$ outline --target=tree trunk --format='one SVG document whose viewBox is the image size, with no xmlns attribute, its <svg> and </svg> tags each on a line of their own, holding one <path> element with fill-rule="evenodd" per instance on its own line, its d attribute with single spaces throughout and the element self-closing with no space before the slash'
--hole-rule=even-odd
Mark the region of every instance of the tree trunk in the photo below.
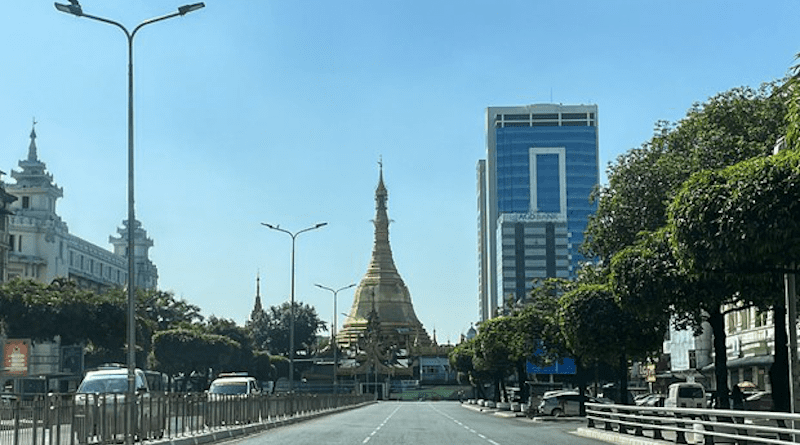
<svg viewBox="0 0 800 445">
<path fill-rule="evenodd" d="M 627 358 L 627 354 L 623 351 L 620 356 L 619 367 L 619 377 L 620 381 L 619 390 L 619 396 L 620 404 L 625 405 L 631 404 L 633 400 L 629 400 L 628 393 L 628 375 Z"/>
<path fill-rule="evenodd" d="M 526 383 L 527 379 L 527 373 L 526 360 L 520 360 L 517 364 L 517 375 L 519 387 L 520 402 L 524 403 L 528 401 L 529 395 L 529 389 Z"/>
<path fill-rule="evenodd" d="M 576 376 L 578 383 L 578 391 L 581 396 L 580 400 L 581 400 L 579 408 L 579 415 L 583 417 L 586 415 L 586 409 L 585 405 L 587 389 L 587 385 L 586 372 L 583 366 L 582 361 L 579 356 L 575 358 L 576 368 Z"/>
<path fill-rule="evenodd" d="M 727 361 L 726 338 L 724 319 L 720 306 L 718 305 L 711 309 L 709 316 L 709 322 L 712 329 L 714 353 L 714 358 L 716 385 L 716 390 L 715 395 L 718 409 L 730 409 L 729 391 L 727 377 Z"/>
<path fill-rule="evenodd" d="M 773 410 L 781 412 L 790 412 L 790 400 L 789 396 L 790 386 L 789 371 L 788 338 L 786 320 L 786 307 L 782 303 L 774 306 L 773 310 L 774 314 L 774 337 L 775 341 L 774 352 L 774 362 L 770 368 L 769 374 L 772 387 L 773 401 Z"/>
</svg>

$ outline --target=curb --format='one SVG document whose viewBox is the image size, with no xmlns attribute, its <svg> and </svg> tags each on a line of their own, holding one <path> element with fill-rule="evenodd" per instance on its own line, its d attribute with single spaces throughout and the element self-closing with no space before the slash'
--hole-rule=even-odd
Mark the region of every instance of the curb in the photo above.
<svg viewBox="0 0 800 445">
<path fill-rule="evenodd" d="M 262 423 L 252 424 L 221 430 L 199 433 L 193 435 L 153 441 L 147 443 L 162 445 L 201 445 L 235 439 L 257 434 L 270 429 L 292 424 L 354 409 L 376 403 L 376 401 L 372 401 L 350 406 L 323 411 L 303 414 L 291 417 L 281 418 L 267 421 Z"/>
<path fill-rule="evenodd" d="M 624 445 L 658 445 L 673 444 L 673 442 L 666 441 L 633 436 L 586 427 L 582 427 L 571 433 L 579 436 L 596 439 L 606 442 Z"/>
</svg>

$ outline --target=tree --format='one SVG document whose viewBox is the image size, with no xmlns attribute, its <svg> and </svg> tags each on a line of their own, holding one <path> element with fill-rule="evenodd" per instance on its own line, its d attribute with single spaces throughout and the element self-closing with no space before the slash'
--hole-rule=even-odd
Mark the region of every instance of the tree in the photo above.
<svg viewBox="0 0 800 445">
<path fill-rule="evenodd" d="M 177 328 L 182 325 L 189 325 L 196 322 L 203 322 L 203 317 L 198 306 L 189 303 L 185 300 L 176 298 L 173 292 L 169 292 L 154 290 L 141 290 L 138 295 L 138 305 L 137 314 L 144 320 L 150 324 L 153 332 Z"/>
<path fill-rule="evenodd" d="M 196 373 L 207 379 L 210 369 L 218 370 L 230 365 L 230 360 L 241 347 L 238 343 L 225 336 L 205 333 L 197 329 L 178 328 L 177 329 L 161 331 L 155 334 L 153 340 L 153 352 L 156 363 L 156 369 L 171 376 L 184 375 L 184 392 L 190 375 Z"/>
<path fill-rule="evenodd" d="M 462 342 L 453 349 L 449 355 L 449 360 L 452 368 L 459 373 L 459 379 L 466 378 L 468 382 L 473 388 L 476 398 L 489 399 L 485 391 L 484 386 L 487 382 L 492 382 L 491 374 L 479 369 L 475 365 L 475 338 L 472 339 Z M 462 384 L 465 383 L 460 380 Z"/>
<path fill-rule="evenodd" d="M 660 122 L 652 139 L 641 147 L 622 155 L 609 169 L 609 185 L 597 190 L 598 210 L 587 226 L 587 240 L 583 247 L 588 254 L 599 256 L 606 264 L 628 247 L 636 244 L 641 232 L 656 232 L 669 224 L 669 206 L 685 181 L 694 173 L 728 166 L 753 157 L 763 157 L 771 154 L 773 143 L 786 131 L 787 95 L 777 89 L 776 83 L 767 83 L 756 89 L 742 87 L 715 95 L 702 104 L 695 104 L 678 124 Z M 676 323 L 697 327 L 706 316 L 714 333 L 716 370 L 718 385 L 726 386 L 727 378 L 723 308 L 725 304 L 745 301 L 741 297 L 753 283 L 733 283 L 741 277 L 729 275 L 701 275 L 678 271 L 671 277 L 648 276 L 646 266 L 635 269 L 652 282 L 639 281 L 633 271 L 626 277 L 618 273 L 617 286 L 626 280 L 628 286 L 625 305 L 630 307 L 636 300 L 640 301 L 642 311 L 656 311 L 673 310 L 684 318 Z M 636 256 L 642 255 L 641 264 L 664 260 L 663 255 L 671 255 L 667 250 L 647 252 L 650 247 L 643 245 L 625 253 L 618 260 L 618 272 L 627 265 L 636 267 Z M 687 278 L 695 292 L 668 295 L 658 289 L 658 280 L 669 280 Z M 652 293 L 637 293 L 637 288 L 650 288 Z M 659 301 L 654 298 L 659 295 L 666 299 Z M 673 289 L 681 288 L 673 281 Z M 683 268 L 679 262 L 674 267 Z"/>
<path fill-rule="evenodd" d="M 784 323 L 785 310 L 780 291 L 780 279 L 784 273 L 795 273 L 795 260 L 800 253 L 800 221 L 796 220 L 800 212 L 800 151 L 786 150 L 774 156 L 752 159 L 724 169 L 697 174 L 684 184 L 671 206 L 671 218 L 675 233 L 675 249 L 687 267 L 699 274 L 712 275 L 724 274 L 737 285 L 744 300 L 761 307 L 773 305 L 775 312 L 775 362 L 772 370 L 776 409 L 784 410 L 788 409 L 788 399 L 782 396 L 789 393 L 788 360 L 786 353 L 786 327 Z"/>
<path fill-rule="evenodd" d="M 658 336 L 658 328 L 648 324 L 647 320 L 641 320 L 634 314 L 621 308 L 615 298 L 608 284 L 580 284 L 561 297 L 561 320 L 560 324 L 569 348 L 582 362 L 599 362 L 607 360 L 616 364 L 619 372 L 621 403 L 627 404 L 627 389 L 628 359 L 646 358 L 651 353 L 659 348 L 663 337 L 663 332 Z"/>
<path fill-rule="evenodd" d="M 109 350 L 119 350 L 124 346 L 125 338 L 124 331 L 119 329 L 119 325 L 124 325 L 125 313 L 121 302 L 107 296 L 98 294 L 78 287 L 75 282 L 65 279 L 56 279 L 48 286 L 31 280 L 16 279 L 0 285 L 0 319 L 8 335 L 44 341 L 52 340 L 56 336 L 60 336 L 63 344 L 75 344 L 90 343 L 96 347 Z"/>
<path fill-rule="evenodd" d="M 473 365 L 476 370 L 487 374 L 491 378 L 494 388 L 494 400 L 499 401 L 502 396 L 505 400 L 505 379 L 515 368 L 517 356 L 514 346 L 515 320 L 509 316 L 500 316 L 482 322 L 478 328 L 478 333 L 474 339 L 474 346 Z"/>
<path fill-rule="evenodd" d="M 289 335 L 291 311 L 290 303 L 286 302 L 279 306 L 272 306 L 262 314 L 257 315 L 254 319 L 248 322 L 247 327 L 251 334 L 257 348 L 268 350 L 273 354 L 283 354 L 288 355 L 289 349 Z M 316 341 L 316 336 L 319 331 L 327 331 L 325 323 L 321 320 L 312 306 L 295 301 L 295 352 L 302 351 L 310 353 Z"/>
<path fill-rule="evenodd" d="M 227 365 L 216 369 L 220 372 L 226 372 L 243 371 L 255 373 L 253 358 L 253 342 L 246 328 L 238 326 L 233 320 L 216 317 L 212 315 L 208 320 L 205 326 L 205 331 L 211 334 L 224 336 L 238 343 L 240 347 L 233 349 L 233 355 L 226 360 Z"/>
<path fill-rule="evenodd" d="M 636 311 L 639 318 L 647 321 L 652 327 L 662 327 L 662 336 L 670 321 L 679 329 L 691 329 L 696 333 L 702 332 L 704 322 L 708 322 L 712 330 L 717 394 L 728 394 L 727 372 L 726 333 L 724 323 L 725 307 L 736 308 L 736 303 L 740 301 L 740 281 L 735 276 L 715 274 L 693 274 L 679 263 L 674 254 L 671 241 L 674 236 L 669 228 L 664 228 L 654 233 L 642 233 L 638 242 L 616 254 L 611 263 L 611 283 L 622 307 L 630 311 Z M 729 401 L 727 397 L 720 397 L 716 405 L 727 409 Z"/>
</svg>

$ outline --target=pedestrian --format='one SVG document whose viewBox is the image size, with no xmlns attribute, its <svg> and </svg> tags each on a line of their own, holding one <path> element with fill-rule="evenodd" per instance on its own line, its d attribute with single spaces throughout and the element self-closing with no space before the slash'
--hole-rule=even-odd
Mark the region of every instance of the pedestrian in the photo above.
<svg viewBox="0 0 800 445">
<path fill-rule="evenodd" d="M 733 406 L 731 407 L 735 410 L 744 410 L 744 396 L 738 384 L 733 386 L 731 397 Z"/>
</svg>

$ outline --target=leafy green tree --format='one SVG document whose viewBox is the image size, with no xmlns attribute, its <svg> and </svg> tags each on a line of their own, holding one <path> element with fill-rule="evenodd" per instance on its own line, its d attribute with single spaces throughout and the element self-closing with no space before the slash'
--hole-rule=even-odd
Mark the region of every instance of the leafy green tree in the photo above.
<svg viewBox="0 0 800 445">
<path fill-rule="evenodd" d="M 246 328 L 238 326 L 233 320 L 220 318 L 211 315 L 206 324 L 206 331 L 211 334 L 224 336 L 238 343 L 240 347 L 236 348 L 232 351 L 233 355 L 225 360 L 228 366 L 218 368 L 218 372 L 228 372 L 243 371 L 255 373 L 253 358 L 253 342 Z"/>
<path fill-rule="evenodd" d="M 251 332 L 256 348 L 267 350 L 274 354 L 283 354 L 288 355 L 289 349 L 289 337 L 291 306 L 287 301 L 279 306 L 271 306 L 268 310 L 249 321 L 246 327 Z M 327 331 L 325 323 L 321 320 L 312 306 L 295 301 L 295 351 L 311 352 L 316 341 L 317 332 Z"/>
<path fill-rule="evenodd" d="M 714 274 L 693 274 L 680 264 L 674 255 L 671 241 L 672 233 L 667 227 L 654 233 L 642 233 L 637 243 L 624 249 L 614 256 L 611 265 L 611 283 L 622 307 L 630 311 L 636 311 L 638 317 L 654 328 L 660 328 L 662 337 L 670 321 L 679 329 L 692 329 L 696 334 L 702 332 L 704 322 L 708 322 L 712 330 L 717 390 L 719 394 L 727 394 L 727 367 L 726 334 L 724 323 L 725 307 L 736 308 L 740 296 L 737 277 Z M 721 397 L 716 405 L 727 409 L 729 401 L 727 397 Z"/>
<path fill-rule="evenodd" d="M 624 253 L 627 247 L 635 246 L 642 232 L 655 233 L 669 224 L 668 207 L 686 180 L 694 173 L 728 166 L 753 157 L 763 157 L 771 154 L 773 143 L 786 132 L 787 94 L 777 89 L 777 83 L 768 83 L 757 89 L 743 87 L 721 93 L 693 106 L 678 124 L 659 122 L 653 138 L 638 149 L 632 150 L 620 157 L 609 169 L 609 185 L 597 190 L 598 212 L 590 219 L 584 250 L 590 255 L 596 255 L 609 265 L 618 253 L 615 290 L 624 300 L 619 302 L 628 310 L 637 305 L 652 317 L 659 317 L 664 310 L 675 311 L 679 316 L 676 324 L 697 328 L 705 318 L 711 324 L 714 336 L 717 379 L 723 391 L 727 381 L 723 308 L 728 304 L 752 301 L 742 297 L 753 285 L 730 275 L 700 275 L 678 270 L 684 266 L 680 263 L 663 263 L 671 253 L 667 250 L 651 250 L 655 245 L 640 245 Z M 659 277 L 646 271 L 646 263 L 663 261 L 652 265 L 674 275 Z M 693 292 L 677 292 L 682 286 L 674 280 L 684 279 L 695 288 Z M 672 281 L 671 294 L 658 287 L 658 280 Z M 623 275 L 625 267 L 634 267 L 627 276 Z M 646 287 L 654 292 L 640 292 Z M 645 280 L 637 279 L 639 272 Z"/>
<path fill-rule="evenodd" d="M 153 352 L 156 363 L 156 369 L 171 376 L 182 375 L 186 377 L 196 373 L 207 378 L 209 369 L 216 370 L 225 369 L 241 347 L 238 343 L 226 336 L 205 333 L 198 329 L 179 328 L 171 330 L 160 331 L 155 334 L 153 340 Z M 184 392 L 189 378 L 184 378 Z"/>
<path fill-rule="evenodd" d="M 471 385 L 477 398 L 486 399 L 488 398 L 483 385 L 492 381 L 491 376 L 486 372 L 480 370 L 474 366 L 475 354 L 475 338 L 472 339 L 462 342 L 455 347 L 449 354 L 449 361 L 453 369 L 458 372 L 460 382 L 463 383 L 463 378 Z"/>
<path fill-rule="evenodd" d="M 500 316 L 482 322 L 478 327 L 478 333 L 474 339 L 474 347 L 473 366 L 477 371 L 485 373 L 491 377 L 495 391 L 494 395 L 495 401 L 499 401 L 501 397 L 505 398 L 505 378 L 514 372 L 517 352 L 514 347 L 514 332 L 516 328 L 516 320 L 509 316 Z"/>
<path fill-rule="evenodd" d="M 761 307 L 772 305 L 775 310 L 775 362 L 771 373 L 776 390 L 775 409 L 787 410 L 789 400 L 781 396 L 788 393 L 788 357 L 785 353 L 786 327 L 784 323 L 785 310 L 780 289 L 780 279 L 784 273 L 795 273 L 794 260 L 800 252 L 800 223 L 796 220 L 800 207 L 800 151 L 786 150 L 773 156 L 748 160 L 722 170 L 703 172 L 692 177 L 683 187 L 670 208 L 675 234 L 675 249 L 686 266 L 697 274 L 726 276 L 728 283 L 735 283 L 743 300 Z"/>
<path fill-rule="evenodd" d="M 138 307 L 137 314 L 150 325 L 153 332 L 177 328 L 183 325 L 190 325 L 197 322 L 202 322 L 204 318 L 200 313 L 201 309 L 197 306 L 189 303 L 185 300 L 176 298 L 173 292 L 154 290 L 141 290 L 138 295 Z"/>
<path fill-rule="evenodd" d="M 119 350 L 124 346 L 125 338 L 124 330 L 119 329 L 119 325 L 124 325 L 125 313 L 120 301 L 80 288 L 72 281 L 65 279 L 56 279 L 48 286 L 31 280 L 16 279 L 0 285 L 0 319 L 8 336 L 23 337 L 44 341 L 60 336 L 64 344 L 74 344 L 91 343 L 94 347 L 110 350 Z"/>
<path fill-rule="evenodd" d="M 663 330 L 659 336 L 657 329 L 645 320 L 640 319 L 634 314 L 621 308 L 607 284 L 580 284 L 561 297 L 561 329 L 565 336 L 568 348 L 583 362 L 600 362 L 608 360 L 612 363 L 616 363 L 619 374 L 621 403 L 630 403 L 627 399 L 628 363 L 629 359 L 643 359 L 659 348 L 663 339 Z"/>
<path fill-rule="evenodd" d="M 253 371 L 252 375 L 259 381 L 276 381 L 276 367 L 272 364 L 269 354 L 265 351 L 255 351 L 253 354 Z"/>
</svg>

